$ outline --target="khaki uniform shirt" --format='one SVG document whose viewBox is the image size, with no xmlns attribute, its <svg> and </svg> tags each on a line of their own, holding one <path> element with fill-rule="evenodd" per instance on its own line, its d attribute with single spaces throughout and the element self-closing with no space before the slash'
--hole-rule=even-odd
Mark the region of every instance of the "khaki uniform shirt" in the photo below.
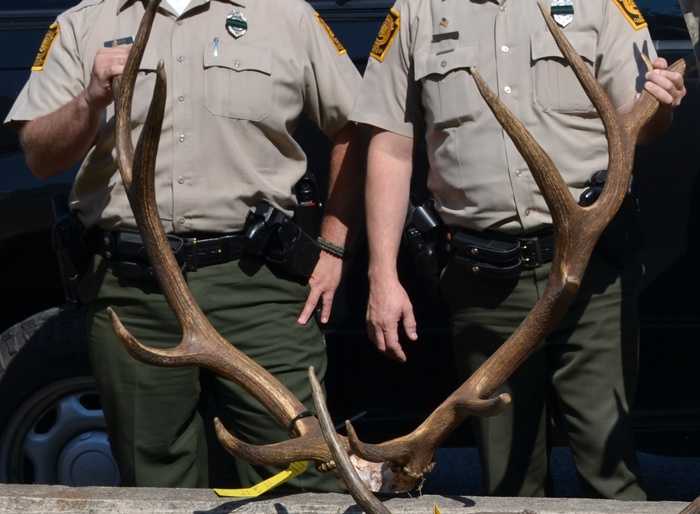
<svg viewBox="0 0 700 514">
<path fill-rule="evenodd" d="M 289 212 L 296 202 L 291 189 L 306 171 L 306 157 L 292 135 L 303 112 L 331 138 L 346 125 L 360 77 L 344 49 L 312 8 L 304 0 L 192 0 L 182 17 L 177 17 L 165 1 L 160 6 L 136 83 L 132 117 L 134 142 L 142 128 L 152 93 L 158 61 L 163 59 L 168 80 L 167 103 L 156 168 L 156 192 L 160 214 L 167 231 L 183 233 L 192 231 L 223 232 L 240 229 L 251 206 L 263 198 Z M 145 8 L 139 0 L 86 0 L 58 17 L 59 32 L 50 49 L 42 71 L 34 71 L 6 120 L 30 120 L 54 111 L 72 99 L 87 86 L 96 52 L 108 41 L 135 35 Z M 71 204 L 88 226 L 98 224 L 107 229 L 136 227 L 116 165 L 114 145 L 114 106 L 110 106 L 96 140 L 80 168 L 72 191 Z M 227 16 L 237 10 L 247 21 L 247 32 L 235 39 L 226 29 Z"/>
<path fill-rule="evenodd" d="M 416 126 L 424 126 L 429 164 L 428 184 L 444 222 L 477 230 L 494 229 L 514 233 L 536 230 L 551 221 L 547 206 L 525 162 L 480 95 L 467 69 L 476 67 L 486 81 L 551 156 L 577 199 L 594 172 L 608 168 L 607 144 L 602 122 L 547 29 L 535 0 L 433 0 L 398 0 L 389 14 L 374 45 L 351 119 L 413 138 Z M 643 86 L 645 68 L 638 52 L 656 56 L 646 25 L 630 0 L 572 0 L 574 14 L 564 31 L 618 108 L 630 104 Z"/>
</svg>

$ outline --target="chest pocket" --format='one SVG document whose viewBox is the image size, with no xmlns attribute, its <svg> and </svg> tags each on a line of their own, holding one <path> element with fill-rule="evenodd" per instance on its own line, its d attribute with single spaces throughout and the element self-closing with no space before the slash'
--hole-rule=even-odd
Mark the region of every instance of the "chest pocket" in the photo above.
<svg viewBox="0 0 700 514">
<path fill-rule="evenodd" d="M 550 110 L 567 113 L 589 113 L 595 110 L 571 68 L 564 59 L 553 37 L 547 32 L 539 32 L 531 35 L 531 50 L 533 86 L 536 103 L 545 110 Z M 573 32 L 566 34 L 573 47 L 588 66 L 591 72 L 594 73 L 597 39 L 596 34 L 592 32 L 580 33 Z"/>
<path fill-rule="evenodd" d="M 477 47 L 473 46 L 465 46 L 443 51 L 417 51 L 414 58 L 414 79 L 421 84 L 423 105 L 427 121 L 442 126 L 456 125 L 474 118 L 474 114 L 478 108 L 479 95 L 468 69 L 476 64 Z"/>
<path fill-rule="evenodd" d="M 271 53 L 269 49 L 247 46 L 237 41 L 230 41 L 231 37 L 221 40 L 221 45 L 216 52 L 209 46 L 205 48 L 203 61 L 205 86 L 205 103 L 208 110 L 214 115 L 260 122 L 268 115 L 272 102 Z"/>
</svg>

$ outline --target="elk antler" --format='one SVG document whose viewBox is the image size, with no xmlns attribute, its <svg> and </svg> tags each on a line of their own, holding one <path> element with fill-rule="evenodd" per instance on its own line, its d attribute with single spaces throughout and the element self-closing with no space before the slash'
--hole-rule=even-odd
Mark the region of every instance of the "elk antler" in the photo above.
<svg viewBox="0 0 700 514">
<path fill-rule="evenodd" d="M 599 198 L 591 207 L 581 207 L 575 202 L 552 160 L 524 127 L 489 88 L 474 67 L 470 71 L 481 94 L 528 164 L 552 214 L 555 236 L 555 252 L 546 289 L 523 322 L 499 349 L 453 393 L 411 434 L 375 446 L 361 442 L 349 423 L 348 430 L 351 447 L 356 454 L 370 461 L 389 463 L 399 471 L 397 482 L 408 486 L 414 483 L 430 469 L 434 453 L 449 434 L 469 415 L 495 415 L 511 401 L 508 395 L 492 396 L 535 349 L 541 340 L 555 328 L 567 311 L 577 292 L 592 252 L 601 233 L 619 209 L 630 183 L 636 143 L 640 130 L 658 109 L 658 101 L 644 91 L 628 115 L 617 114 L 612 103 L 543 6 L 539 5 L 546 24 L 602 119 L 608 138 L 609 162 L 607 181 Z M 669 69 L 683 73 L 685 68 L 684 61 L 678 61 Z"/>
<path fill-rule="evenodd" d="M 226 378 L 238 383 L 265 406 L 280 425 L 296 432 L 297 438 L 267 447 L 257 447 L 244 443 L 229 433 L 219 421 L 215 420 L 219 439 L 229 452 L 254 464 L 283 466 L 297 460 L 314 460 L 321 463 L 330 462 L 331 456 L 315 418 L 299 416 L 306 411 L 303 404 L 271 374 L 223 338 L 206 318 L 190 291 L 169 245 L 158 214 L 154 183 L 156 157 L 165 107 L 166 91 L 166 79 L 162 62 L 158 64 L 155 89 L 144 127 L 134 151 L 131 139 L 130 115 L 135 81 L 158 5 L 160 0 L 150 0 L 147 7 L 120 81 L 113 88 L 118 92 L 116 104 L 116 140 L 119 170 L 142 238 L 151 263 L 164 295 L 182 327 L 183 336 L 177 347 L 170 349 L 147 348 L 127 330 L 115 312 L 109 309 L 114 330 L 132 356 L 146 363 L 172 367 L 197 365 L 205 367 Z"/>
</svg>

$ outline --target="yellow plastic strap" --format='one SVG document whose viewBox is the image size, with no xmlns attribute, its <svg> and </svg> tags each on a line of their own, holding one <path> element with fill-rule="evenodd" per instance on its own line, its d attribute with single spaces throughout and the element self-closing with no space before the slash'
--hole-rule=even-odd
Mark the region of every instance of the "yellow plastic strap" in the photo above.
<svg viewBox="0 0 700 514">
<path fill-rule="evenodd" d="M 441 514 L 441 512 L 437 504 L 434 504 L 434 507 L 433 514 Z"/>
<path fill-rule="evenodd" d="M 214 492 L 220 497 L 229 497 L 250 498 L 257 497 L 304 473 L 308 469 L 309 461 L 300 461 L 293 463 L 285 470 L 249 488 L 233 489 L 214 489 Z"/>
</svg>

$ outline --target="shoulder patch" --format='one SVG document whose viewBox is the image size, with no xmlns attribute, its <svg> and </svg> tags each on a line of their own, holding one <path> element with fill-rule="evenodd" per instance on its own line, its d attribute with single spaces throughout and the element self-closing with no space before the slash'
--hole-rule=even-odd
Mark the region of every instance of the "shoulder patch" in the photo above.
<svg viewBox="0 0 700 514">
<path fill-rule="evenodd" d="M 623 15 L 634 29 L 637 30 L 647 27 L 647 23 L 637 5 L 636 4 L 635 0 L 612 0 L 619 9 Z"/>
<path fill-rule="evenodd" d="M 49 28 L 43 39 L 31 69 L 33 71 L 42 71 L 46 60 L 48 56 L 53 43 L 58 35 L 60 30 L 58 22 L 54 22 Z"/>
<path fill-rule="evenodd" d="M 386 17 L 373 44 L 369 55 L 380 62 L 383 62 L 387 52 L 392 44 L 394 39 L 400 28 L 400 15 L 399 11 L 392 7 Z"/>
<path fill-rule="evenodd" d="M 318 12 L 314 12 L 315 16 L 318 22 L 324 30 L 335 47 L 338 54 L 341 55 L 347 53 L 346 49 L 341 42 L 334 33 L 331 28 Z"/>
</svg>

